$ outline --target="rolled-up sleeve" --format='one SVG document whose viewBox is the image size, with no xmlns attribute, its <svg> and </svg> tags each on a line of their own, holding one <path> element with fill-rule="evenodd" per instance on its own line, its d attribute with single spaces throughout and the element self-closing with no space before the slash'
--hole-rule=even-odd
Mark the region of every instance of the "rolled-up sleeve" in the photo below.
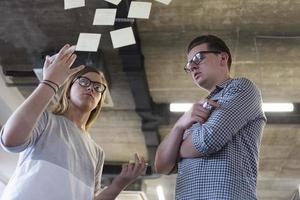
<svg viewBox="0 0 300 200">
<path fill-rule="evenodd" d="M 34 145 L 34 144 L 37 140 L 44 130 L 46 126 L 48 119 L 48 112 L 46 111 L 44 112 L 43 112 L 40 118 L 36 124 L 32 132 L 32 136 L 23 144 L 16 146 L 12 147 L 8 147 L 4 145 L 2 137 L 3 137 L 3 132 L 5 128 L 5 124 L 2 128 L 0 132 L 0 145 L 5 151 L 13 153 L 19 153 L 26 149 L 27 148 Z M 21 132 L 20 134 L 22 134 Z"/>
<path fill-rule="evenodd" d="M 221 97 L 217 99 L 220 107 L 214 110 L 206 122 L 202 124 L 197 123 L 193 125 L 192 130 L 192 141 L 194 146 L 197 151 L 203 155 L 208 155 L 216 152 L 223 148 L 227 143 L 231 141 L 234 135 L 239 133 L 242 128 L 247 125 L 247 123 L 262 115 L 262 102 L 260 93 L 258 89 L 252 82 L 247 79 L 242 79 L 237 83 L 228 84 L 228 88 L 224 88 L 221 92 Z"/>
</svg>

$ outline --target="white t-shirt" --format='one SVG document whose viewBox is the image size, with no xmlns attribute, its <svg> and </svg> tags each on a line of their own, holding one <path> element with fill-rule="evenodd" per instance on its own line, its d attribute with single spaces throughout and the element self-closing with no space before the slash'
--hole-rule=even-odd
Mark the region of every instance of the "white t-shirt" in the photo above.
<svg viewBox="0 0 300 200">
<path fill-rule="evenodd" d="M 69 120 L 63 116 L 54 114 L 49 112 L 44 112 L 35 127 L 32 136 L 25 144 L 15 147 L 4 147 L 2 140 L 2 135 L 4 127 L 1 131 L 1 145 L 6 151 L 18 153 L 21 152 L 16 170 L 11 178 L 2 195 L 1 200 L 91 200 L 100 192 L 101 182 L 101 177 L 104 160 L 104 152 L 91 138 L 88 133 L 83 132 L 78 128 Z"/>
</svg>

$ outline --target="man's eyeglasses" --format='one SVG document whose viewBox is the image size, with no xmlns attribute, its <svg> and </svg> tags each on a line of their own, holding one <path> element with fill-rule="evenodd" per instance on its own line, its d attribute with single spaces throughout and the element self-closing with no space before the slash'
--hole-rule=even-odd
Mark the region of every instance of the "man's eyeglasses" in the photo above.
<svg viewBox="0 0 300 200">
<path fill-rule="evenodd" d="M 82 76 L 80 76 L 76 78 L 75 81 L 78 80 L 79 85 L 83 87 L 89 87 L 92 83 L 93 85 L 93 87 L 95 91 L 99 93 L 103 93 L 106 89 L 106 87 L 103 83 L 91 81 L 89 78 Z"/>
<path fill-rule="evenodd" d="M 196 53 L 193 58 L 189 61 L 187 63 L 185 67 L 184 68 L 185 71 L 187 72 L 191 72 L 192 67 L 192 63 L 193 64 L 197 65 L 206 58 L 205 57 L 204 55 L 208 53 L 213 53 L 218 54 L 222 53 L 219 51 L 201 51 L 197 53 Z"/>
</svg>

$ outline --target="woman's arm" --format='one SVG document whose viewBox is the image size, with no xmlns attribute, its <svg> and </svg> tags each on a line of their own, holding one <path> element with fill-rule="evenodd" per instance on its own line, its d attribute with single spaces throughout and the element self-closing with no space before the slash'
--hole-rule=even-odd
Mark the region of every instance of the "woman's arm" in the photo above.
<svg viewBox="0 0 300 200">
<path fill-rule="evenodd" d="M 2 136 L 2 140 L 4 145 L 10 147 L 17 146 L 25 143 L 30 137 L 33 129 L 36 123 L 45 109 L 58 88 L 57 89 L 55 84 L 59 86 L 63 84 L 66 79 L 72 74 L 82 69 L 83 66 L 72 69 L 70 67 L 76 59 L 76 55 L 73 54 L 75 49 L 69 45 L 65 45 L 56 55 L 51 57 L 47 56 L 44 65 L 43 70 L 43 74 L 44 80 L 52 81 L 45 83 L 41 83 L 34 91 L 19 107 L 9 118 L 4 127 Z M 56 83 L 54 84 L 50 82 L 52 82 Z"/>
</svg>

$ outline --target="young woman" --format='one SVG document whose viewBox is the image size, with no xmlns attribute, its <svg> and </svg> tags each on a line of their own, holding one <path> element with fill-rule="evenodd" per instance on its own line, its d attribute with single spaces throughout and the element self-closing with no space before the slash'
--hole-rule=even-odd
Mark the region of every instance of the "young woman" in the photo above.
<svg viewBox="0 0 300 200">
<path fill-rule="evenodd" d="M 66 45 L 56 55 L 51 57 L 47 56 L 43 68 L 43 80 L 34 91 L 14 113 L 9 119 L 1 131 L 1 144 L 7 151 L 20 153 L 19 161 L 15 172 L 8 184 L 2 196 L 2 200 L 93 200 L 112 200 L 130 183 L 141 174 L 145 167 L 145 162 L 143 158 L 135 154 L 135 163 L 123 164 L 121 172 L 105 190 L 100 191 L 101 176 L 104 160 L 104 152 L 91 138 L 87 131 L 99 115 L 105 96 L 107 85 L 102 73 L 93 68 L 82 66 L 70 69 L 76 58 L 73 47 Z M 64 83 L 63 94 L 52 112 L 45 111 L 47 106 L 54 95 Z"/>
</svg>

